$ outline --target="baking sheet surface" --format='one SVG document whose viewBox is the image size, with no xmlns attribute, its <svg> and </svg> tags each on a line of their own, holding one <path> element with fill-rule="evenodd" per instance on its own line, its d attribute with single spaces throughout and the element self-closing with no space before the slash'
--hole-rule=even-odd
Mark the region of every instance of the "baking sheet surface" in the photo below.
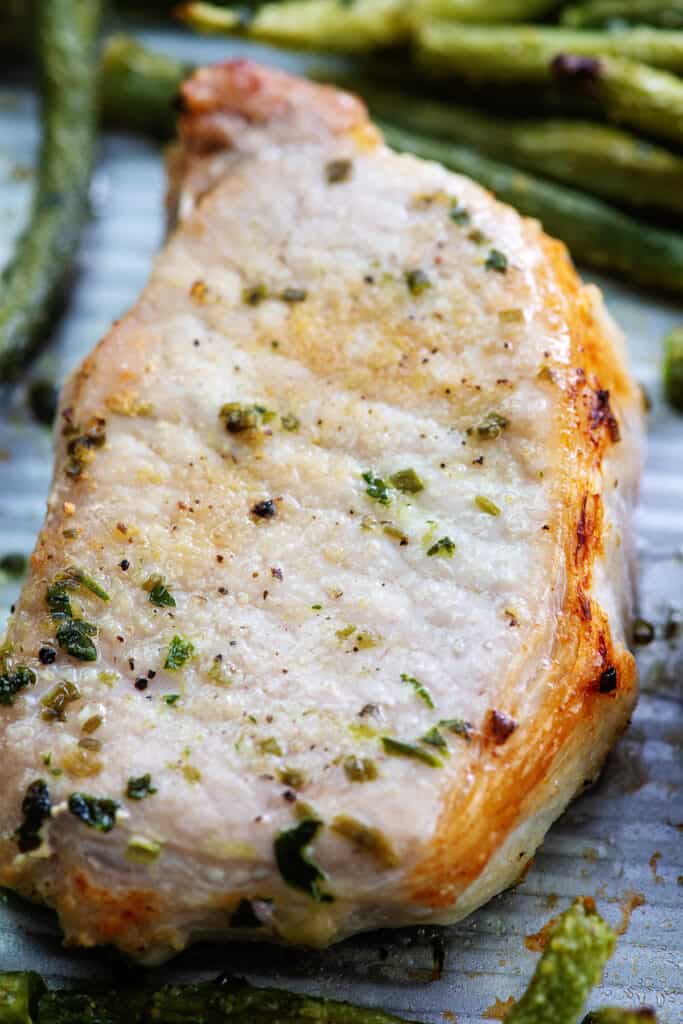
<svg viewBox="0 0 683 1024">
<path fill-rule="evenodd" d="M 631 727 L 611 756 L 601 780 L 554 825 L 524 882 L 453 928 L 406 930 L 361 936 L 322 952 L 287 950 L 260 945 L 198 946 L 158 973 L 165 980 L 210 977 L 224 969 L 266 983 L 377 1005 L 422 1022 L 451 1020 L 471 1024 L 498 1016 L 497 1002 L 521 994 L 537 958 L 524 941 L 577 895 L 594 895 L 601 911 L 613 922 L 630 922 L 590 1004 L 655 1005 L 664 1024 L 683 1022 L 683 642 L 677 635 L 683 607 L 683 421 L 662 404 L 659 385 L 661 339 L 670 327 L 683 322 L 683 308 L 601 280 L 610 308 L 628 335 L 635 374 L 651 396 L 649 450 L 638 517 L 641 611 L 657 628 L 657 641 L 638 652 L 643 692 Z M 93 215 L 81 252 L 67 317 L 56 328 L 54 341 L 36 365 L 33 376 L 63 379 L 138 295 L 162 239 L 164 174 L 158 148 L 138 139 L 110 134 L 104 139 L 93 189 Z M 0 552 L 30 553 L 42 521 L 52 466 L 51 434 L 32 420 L 21 385 L 0 410 Z M 34 968 L 58 984 L 74 978 L 118 977 L 131 971 L 106 952 L 62 950 L 53 914 L 9 896 L 0 900 L 0 969 Z M 7 257 L 27 211 L 37 133 L 35 104 L 28 91 L 0 80 L 0 265 Z M 216 59 L 241 48 L 218 40 L 189 40 L 167 32 L 145 34 L 146 41 L 200 61 Z M 431 980 L 434 936 L 445 941 L 446 962 L 442 980 Z M 0 631 L 20 585 L 0 580 Z M 294 57 L 251 49 L 285 66 L 297 66 Z"/>
</svg>

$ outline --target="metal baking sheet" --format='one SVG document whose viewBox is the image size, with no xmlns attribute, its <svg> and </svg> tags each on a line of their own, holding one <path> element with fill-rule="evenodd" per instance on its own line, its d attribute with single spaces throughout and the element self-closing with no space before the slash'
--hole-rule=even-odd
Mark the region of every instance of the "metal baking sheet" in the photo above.
<svg viewBox="0 0 683 1024">
<path fill-rule="evenodd" d="M 657 626 L 657 640 L 639 653 L 643 692 L 631 727 L 615 749 L 597 786 L 575 803 L 551 829 L 525 880 L 458 925 L 447 929 L 412 929 L 359 936 L 327 951 L 288 950 L 260 945 L 197 946 L 157 972 L 160 980 L 207 978 L 227 969 L 252 980 L 378 1006 L 421 1022 L 472 1024 L 501 1017 L 500 1004 L 522 992 L 538 957 L 525 940 L 577 895 L 593 895 L 605 916 L 626 928 L 591 1004 L 647 1004 L 656 1007 L 664 1024 L 682 1024 L 683 1008 L 683 645 L 677 635 L 683 607 L 683 421 L 662 404 L 659 382 L 661 341 L 668 328 L 683 321 L 683 308 L 602 280 L 608 304 L 628 335 L 635 373 L 651 397 L 649 452 L 638 516 L 641 610 Z M 159 148 L 140 140 L 112 133 L 104 138 L 93 193 L 93 214 L 82 247 L 67 316 L 56 327 L 51 345 L 36 365 L 32 375 L 62 379 L 138 295 L 162 239 L 164 174 Z M 26 407 L 26 384 L 0 400 L 0 552 L 30 552 L 41 524 L 52 465 L 51 433 L 33 421 Z M 35 968 L 57 985 L 76 978 L 128 978 L 132 970 L 109 952 L 63 950 L 53 914 L 9 896 L 0 899 L 0 968 Z M 37 134 L 36 107 L 29 90 L 0 78 L 0 264 L 6 259 L 27 211 Z M 210 61 L 246 49 L 241 45 L 159 31 L 143 33 L 146 42 L 198 61 Z M 432 943 L 437 934 L 445 941 L 446 961 L 442 979 L 432 980 Z M 0 629 L 20 586 L 0 581 Z M 261 48 L 250 49 L 257 56 L 296 69 L 298 59 Z"/>
</svg>

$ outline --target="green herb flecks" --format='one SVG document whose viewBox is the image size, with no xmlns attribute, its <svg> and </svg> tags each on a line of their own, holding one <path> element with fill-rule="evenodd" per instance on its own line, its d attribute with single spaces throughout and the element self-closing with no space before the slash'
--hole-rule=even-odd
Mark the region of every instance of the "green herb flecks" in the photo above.
<svg viewBox="0 0 683 1024">
<path fill-rule="evenodd" d="M 146 579 L 142 586 L 149 594 L 149 602 L 158 607 L 176 607 L 176 602 L 168 589 L 162 576 L 158 574 L 153 574 Z"/>
<path fill-rule="evenodd" d="M 410 293 L 417 297 L 427 290 L 432 287 L 432 283 L 426 273 L 421 269 L 417 268 L 406 272 L 404 276 L 406 284 Z"/>
<path fill-rule="evenodd" d="M 452 558 L 455 552 L 456 548 L 455 544 L 450 537 L 444 536 L 438 540 L 427 549 L 427 556 L 432 557 Z"/>
<path fill-rule="evenodd" d="M 68 808 L 71 813 L 89 827 L 101 832 L 109 832 L 116 826 L 116 815 L 120 805 L 112 799 L 95 797 L 79 792 L 75 792 L 70 795 L 68 802 Z"/>
<path fill-rule="evenodd" d="M 290 432 L 295 432 L 299 430 L 300 425 L 300 421 L 293 413 L 286 413 L 281 415 L 281 424 L 283 429 Z"/>
<path fill-rule="evenodd" d="M 389 755 L 396 756 L 418 760 L 431 767 L 442 767 L 442 761 L 430 752 L 416 745 L 397 740 L 391 737 L 383 736 L 381 740 L 384 751 Z"/>
<path fill-rule="evenodd" d="M 277 774 L 279 781 L 284 785 L 294 790 L 298 790 L 304 787 L 307 781 L 307 778 L 304 772 L 292 767 L 279 768 Z"/>
<path fill-rule="evenodd" d="M 97 650 L 91 638 L 97 634 L 97 630 L 95 626 L 83 620 L 72 619 L 63 623 L 56 632 L 56 639 L 59 646 L 65 649 L 70 656 L 83 661 L 95 661 L 97 657 Z"/>
<path fill-rule="evenodd" d="M 343 766 L 344 772 L 348 780 L 355 783 L 362 783 L 375 780 L 378 776 L 378 772 L 376 764 L 372 759 L 366 758 L 360 758 L 355 755 L 349 755 L 344 759 Z"/>
<path fill-rule="evenodd" d="M 362 474 L 362 478 L 367 485 L 366 490 L 366 494 L 374 500 L 383 505 L 390 505 L 391 498 L 388 485 L 383 479 L 377 476 L 371 471 L 367 471 Z"/>
<path fill-rule="evenodd" d="M 96 450 L 103 447 L 106 441 L 105 420 L 96 420 L 87 432 L 71 439 L 67 444 L 67 458 L 65 464 L 65 473 L 74 480 L 81 477 L 87 465 L 93 460 Z"/>
<path fill-rule="evenodd" d="M 130 777 L 127 782 L 125 793 L 126 798 L 138 801 L 159 792 L 154 786 L 153 787 L 150 773 L 146 773 L 138 777 Z"/>
<path fill-rule="evenodd" d="M 188 660 L 192 657 L 195 651 L 194 645 L 188 640 L 179 635 L 175 635 L 170 642 L 167 652 L 164 664 L 165 669 L 173 671 L 177 670 L 184 666 Z"/>
<path fill-rule="evenodd" d="M 219 411 L 219 418 L 223 421 L 226 431 L 231 434 L 245 434 L 248 438 L 256 435 L 261 431 L 261 427 L 274 419 L 275 413 L 258 403 L 249 405 L 237 402 L 230 402 L 224 404 Z"/>
<path fill-rule="evenodd" d="M 282 750 L 276 738 L 271 736 L 263 740 L 259 741 L 257 745 L 260 753 L 275 756 L 282 756 Z"/>
<path fill-rule="evenodd" d="M 63 582 L 54 582 L 47 587 L 45 599 L 53 621 L 59 621 L 72 618 L 73 614 L 67 587 Z"/>
<path fill-rule="evenodd" d="M 490 499 L 482 495 L 477 495 L 474 499 L 475 504 L 483 513 L 496 517 L 501 514 L 500 508 Z"/>
<path fill-rule="evenodd" d="M 72 681 L 63 680 L 58 683 L 41 699 L 42 711 L 41 718 L 46 721 L 66 721 L 66 709 L 68 705 L 80 699 L 81 695 L 79 688 Z"/>
<path fill-rule="evenodd" d="M 18 694 L 27 687 L 35 684 L 36 680 L 35 674 L 32 670 L 25 666 L 18 666 L 11 671 L 0 674 L 0 706 L 12 706 Z"/>
<path fill-rule="evenodd" d="M 52 805 L 48 788 L 44 780 L 38 779 L 28 786 L 21 805 L 22 821 L 15 833 L 15 838 L 21 853 L 26 853 L 38 849 L 42 843 L 41 830 L 44 822 L 50 818 Z"/>
<path fill-rule="evenodd" d="M 158 859 L 162 849 L 162 844 L 154 840 L 144 836 L 134 835 L 128 841 L 125 852 L 125 859 L 131 862 L 144 865 L 153 863 Z"/>
<path fill-rule="evenodd" d="M 400 859 L 387 837 L 380 829 L 368 826 L 349 815 L 339 815 L 332 820 L 331 830 L 349 840 L 357 850 L 369 854 L 385 867 L 393 867 L 400 863 Z"/>
<path fill-rule="evenodd" d="M 97 581 L 80 568 L 71 566 L 66 569 L 63 573 L 59 573 L 55 578 L 55 582 L 64 584 L 68 586 L 81 586 L 87 589 L 101 600 L 108 603 L 110 596 Z"/>
<path fill-rule="evenodd" d="M 307 289 L 296 287 L 290 287 L 284 289 L 280 296 L 280 297 L 284 302 L 292 304 L 301 302 L 306 300 L 307 296 Z"/>
<path fill-rule="evenodd" d="M 424 484 L 414 469 L 407 468 L 396 472 L 389 477 L 389 481 L 392 486 L 403 493 L 413 494 L 418 493 L 424 489 Z"/>
<path fill-rule="evenodd" d="M 508 268 L 508 257 L 498 249 L 492 248 L 489 253 L 485 263 L 485 268 L 500 273 L 506 273 Z"/>
<path fill-rule="evenodd" d="M 495 440 L 509 427 L 510 422 L 506 417 L 495 411 L 490 411 L 478 425 L 476 429 L 477 436 L 482 440 Z"/>
<path fill-rule="evenodd" d="M 326 876 L 319 866 L 312 861 L 308 854 L 308 848 L 322 828 L 322 822 L 312 818 L 306 818 L 293 828 L 279 833 L 274 842 L 275 859 L 281 876 L 287 884 L 308 894 L 315 902 L 329 902 L 334 898 L 321 890 L 320 884 L 326 880 Z"/>
<path fill-rule="evenodd" d="M 243 301 L 248 305 L 253 306 L 257 306 L 268 298 L 268 289 L 262 282 L 258 284 L 244 288 L 242 294 Z"/>
<path fill-rule="evenodd" d="M 353 167 L 352 161 L 348 159 L 337 159 L 327 163 L 325 167 L 325 177 L 328 184 L 335 184 L 344 182 L 350 179 Z"/>
<path fill-rule="evenodd" d="M 432 699 L 427 689 L 415 678 L 402 672 L 400 677 L 403 682 L 411 686 L 415 693 L 429 708 L 434 709 L 434 704 Z"/>
<path fill-rule="evenodd" d="M 449 218 L 456 224 L 460 226 L 465 226 L 469 224 L 471 220 L 471 216 L 469 212 L 466 208 L 460 206 L 458 199 L 453 199 L 451 202 L 451 206 L 449 212 Z"/>
<path fill-rule="evenodd" d="M 163 701 L 167 706 L 172 707 L 176 705 L 180 699 L 181 694 L 173 693 L 171 694 L 163 695 Z"/>
<path fill-rule="evenodd" d="M 438 725 L 454 734 L 463 738 L 469 742 L 471 740 L 473 728 L 471 724 L 459 718 L 453 719 L 443 719 L 439 721 Z"/>
<path fill-rule="evenodd" d="M 446 741 L 439 731 L 437 727 L 434 726 L 420 738 L 420 742 L 421 742 L 434 747 L 447 750 L 448 746 Z"/>
</svg>

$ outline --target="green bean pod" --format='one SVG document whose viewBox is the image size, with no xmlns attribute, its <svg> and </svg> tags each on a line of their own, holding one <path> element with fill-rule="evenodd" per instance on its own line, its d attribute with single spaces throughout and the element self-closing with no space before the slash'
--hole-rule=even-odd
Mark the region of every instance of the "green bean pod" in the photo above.
<svg viewBox="0 0 683 1024">
<path fill-rule="evenodd" d="M 0 383 L 6 383 L 26 360 L 45 334 L 72 267 L 80 231 L 87 213 L 89 183 L 94 160 L 96 111 L 96 40 L 101 14 L 102 0 L 36 0 L 37 47 L 42 80 L 42 142 L 37 183 L 29 223 L 17 243 L 13 259 L 4 273 L 0 298 Z"/>
<path fill-rule="evenodd" d="M 149 51 L 134 39 L 123 34 L 109 37 L 104 47 L 100 69 L 100 112 L 106 124 L 144 133 L 163 140 L 174 135 L 177 113 L 173 105 L 181 84 L 191 71 L 191 66 L 168 56 Z"/>
<path fill-rule="evenodd" d="M 409 130 L 472 147 L 492 157 L 633 207 L 657 208 L 683 214 L 683 158 L 617 128 L 595 123 L 562 119 L 520 120 L 490 116 L 474 109 L 422 99 L 411 94 L 402 94 L 360 81 L 356 87 L 368 103 L 373 114 L 388 119 Z"/>
<path fill-rule="evenodd" d="M 664 344 L 663 377 L 663 388 L 666 401 L 678 411 L 683 413 L 683 326 L 671 331 L 666 338 Z"/>
<path fill-rule="evenodd" d="M 683 29 L 683 2 L 679 0 L 590 0 L 562 9 L 560 22 L 567 27 L 580 29 L 609 27 L 616 22 L 618 26 L 644 24 L 667 29 Z"/>
<path fill-rule="evenodd" d="M 425 17 L 456 21 L 465 23 L 484 24 L 507 23 L 531 21 L 556 10 L 562 0 L 498 0 L 492 4 L 491 0 L 416 0 L 411 6 L 420 18 Z"/>
<path fill-rule="evenodd" d="M 578 262 L 619 275 L 634 283 L 683 295 L 683 236 L 651 226 L 616 209 L 598 199 L 576 190 L 525 173 L 463 147 L 426 138 L 385 123 L 382 127 L 387 143 L 394 148 L 436 161 L 477 181 L 523 213 L 541 221 L 547 232 L 565 242 Z"/>
</svg>

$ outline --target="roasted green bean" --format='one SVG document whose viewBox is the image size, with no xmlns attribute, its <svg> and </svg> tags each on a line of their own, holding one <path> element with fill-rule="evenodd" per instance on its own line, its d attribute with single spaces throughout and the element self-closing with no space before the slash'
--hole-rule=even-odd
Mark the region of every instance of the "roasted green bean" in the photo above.
<svg viewBox="0 0 683 1024">
<path fill-rule="evenodd" d="M 683 326 L 671 331 L 665 340 L 664 347 L 663 376 L 663 385 L 664 395 L 668 403 L 680 412 L 683 412 Z"/>
<path fill-rule="evenodd" d="M 102 0 L 38 0 L 36 5 L 39 61 L 41 70 L 43 107 L 42 119 L 43 133 L 38 179 L 28 226 L 17 243 L 14 257 L 4 274 L 0 303 L 0 382 L 7 382 L 29 356 L 46 332 L 72 266 L 80 230 L 86 215 L 89 183 L 94 158 L 96 110 L 96 62 L 95 43 L 101 14 Z"/>
<path fill-rule="evenodd" d="M 574 5 L 563 9 L 560 20 L 564 25 L 574 28 L 592 28 L 609 26 L 616 23 L 620 26 L 627 24 L 644 24 L 667 29 L 683 29 L 683 2 L 679 0 L 587 0 L 587 2 Z"/>
</svg>

